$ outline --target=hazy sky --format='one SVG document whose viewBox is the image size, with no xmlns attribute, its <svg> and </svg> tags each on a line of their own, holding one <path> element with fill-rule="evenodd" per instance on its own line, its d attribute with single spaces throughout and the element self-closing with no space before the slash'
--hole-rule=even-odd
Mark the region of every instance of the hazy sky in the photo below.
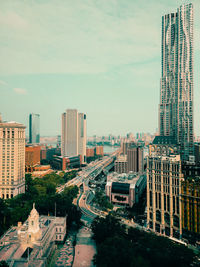
<svg viewBox="0 0 200 267">
<path fill-rule="evenodd" d="M 61 114 L 68 108 L 75 108 L 87 114 L 87 123 L 88 135 L 124 134 L 128 132 L 150 132 L 154 133 L 158 123 L 158 113 L 161 67 L 161 16 L 169 12 L 174 12 L 179 5 L 192 2 L 195 10 L 194 25 L 195 33 L 194 37 L 195 47 L 194 115 L 195 133 L 200 136 L 199 116 L 200 112 L 200 18 L 200 0 L 192 1 L 168 0 L 29 0 L 0 0 L 0 110 L 4 120 L 13 120 L 23 123 L 28 126 L 28 113 L 39 113 L 41 120 L 41 135 L 53 135 L 60 134 L 61 126 Z"/>
</svg>

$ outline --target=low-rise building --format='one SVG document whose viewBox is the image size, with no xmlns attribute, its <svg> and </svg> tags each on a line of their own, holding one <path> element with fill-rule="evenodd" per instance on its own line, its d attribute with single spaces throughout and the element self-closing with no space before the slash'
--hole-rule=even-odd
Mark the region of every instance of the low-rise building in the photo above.
<svg viewBox="0 0 200 267">
<path fill-rule="evenodd" d="M 146 175 L 144 174 L 133 173 L 131 172 L 127 174 L 118 174 L 114 172 L 108 175 L 107 178 L 106 190 L 106 194 L 109 198 L 110 202 L 114 203 L 112 204 L 127 206 L 131 207 L 136 203 L 138 202 L 141 195 L 144 191 L 146 187 Z"/>
<path fill-rule="evenodd" d="M 25 148 L 25 168 L 26 172 L 33 172 L 35 167 L 36 166 L 40 164 L 40 153 L 41 149 L 40 146 L 28 145 Z"/>
<path fill-rule="evenodd" d="M 0 259 L 5 261 L 11 266 L 17 267 L 34 266 L 41 267 L 45 266 L 48 260 L 52 254 L 55 249 L 55 242 L 63 242 L 66 234 L 66 217 L 39 216 L 34 204 L 32 209 L 28 218 L 23 224 L 19 222 L 17 227 L 13 227 L 6 232 L 0 239 Z"/>
</svg>

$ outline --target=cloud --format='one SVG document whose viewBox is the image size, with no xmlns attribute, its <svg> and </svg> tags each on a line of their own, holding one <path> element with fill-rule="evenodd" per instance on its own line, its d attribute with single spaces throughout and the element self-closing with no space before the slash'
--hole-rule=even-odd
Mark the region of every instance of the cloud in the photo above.
<svg viewBox="0 0 200 267">
<path fill-rule="evenodd" d="M 168 0 L 166 4 L 161 0 L 154 0 L 150 1 L 144 0 L 137 1 L 109 0 L 103 0 L 101 1 L 93 0 L 39 1 L 14 1 L 8 0 L 0 4 L 2 16 L 0 16 L 0 38 L 2 41 L 0 47 L 0 74 L 15 74 L 56 73 L 90 74 L 107 72 L 114 68 L 132 63 L 143 62 L 155 57 L 160 56 L 161 34 L 161 17 L 164 13 L 175 11 L 178 6 L 178 1 Z M 194 34 L 199 36 L 199 20 Z M 200 9 L 197 3 L 195 7 L 196 13 Z"/>
<path fill-rule="evenodd" d="M 2 80 L 0 80 L 0 85 L 5 86 L 9 85 L 8 84 L 8 83 Z"/>
<path fill-rule="evenodd" d="M 22 95 L 26 95 L 27 94 L 27 90 L 22 88 L 13 88 L 13 91 L 18 94 Z"/>
</svg>

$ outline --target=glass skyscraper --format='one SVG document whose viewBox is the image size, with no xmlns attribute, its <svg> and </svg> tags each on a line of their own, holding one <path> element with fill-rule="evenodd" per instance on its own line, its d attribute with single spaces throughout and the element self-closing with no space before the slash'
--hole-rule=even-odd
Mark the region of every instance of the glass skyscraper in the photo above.
<svg viewBox="0 0 200 267">
<path fill-rule="evenodd" d="M 159 128 L 160 136 L 173 136 L 180 147 L 181 157 L 186 160 L 188 159 L 189 155 L 193 155 L 193 5 L 190 4 L 180 6 L 175 13 L 171 13 L 163 16 L 162 19 L 162 71 L 160 95 L 159 116 Z"/>
<path fill-rule="evenodd" d="M 40 115 L 38 114 L 33 114 L 33 113 L 29 115 L 29 143 L 40 143 Z"/>
</svg>

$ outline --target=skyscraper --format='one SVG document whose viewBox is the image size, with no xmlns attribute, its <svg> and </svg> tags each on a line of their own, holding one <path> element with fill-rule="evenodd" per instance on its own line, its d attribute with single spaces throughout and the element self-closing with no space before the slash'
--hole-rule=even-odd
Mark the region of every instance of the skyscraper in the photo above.
<svg viewBox="0 0 200 267">
<path fill-rule="evenodd" d="M 33 113 L 29 115 L 29 143 L 40 143 L 40 115 L 38 114 L 33 114 Z"/>
<path fill-rule="evenodd" d="M 79 113 L 78 116 L 79 119 L 78 124 L 78 130 L 79 128 L 78 137 L 78 150 L 79 148 L 78 154 L 82 156 L 81 157 L 82 163 L 85 163 L 86 161 L 86 114 L 82 113 Z"/>
<path fill-rule="evenodd" d="M 4 122 L 0 121 L 0 180 L 0 198 L 6 199 L 11 198 L 21 193 L 25 193 L 25 126 L 21 124 L 14 122 Z"/>
<path fill-rule="evenodd" d="M 188 155 L 193 155 L 193 5 L 190 4 L 180 6 L 175 13 L 167 14 L 162 17 L 162 72 L 160 94 L 159 117 L 159 128 L 160 136 L 173 136 L 180 147 L 182 159 L 188 159 Z"/>
<path fill-rule="evenodd" d="M 79 112 L 75 109 L 67 109 L 65 113 L 62 114 L 62 128 L 61 149 L 61 153 L 63 157 L 81 155 L 82 164 L 86 159 L 86 115 L 82 113 L 77 113 Z"/>
</svg>

